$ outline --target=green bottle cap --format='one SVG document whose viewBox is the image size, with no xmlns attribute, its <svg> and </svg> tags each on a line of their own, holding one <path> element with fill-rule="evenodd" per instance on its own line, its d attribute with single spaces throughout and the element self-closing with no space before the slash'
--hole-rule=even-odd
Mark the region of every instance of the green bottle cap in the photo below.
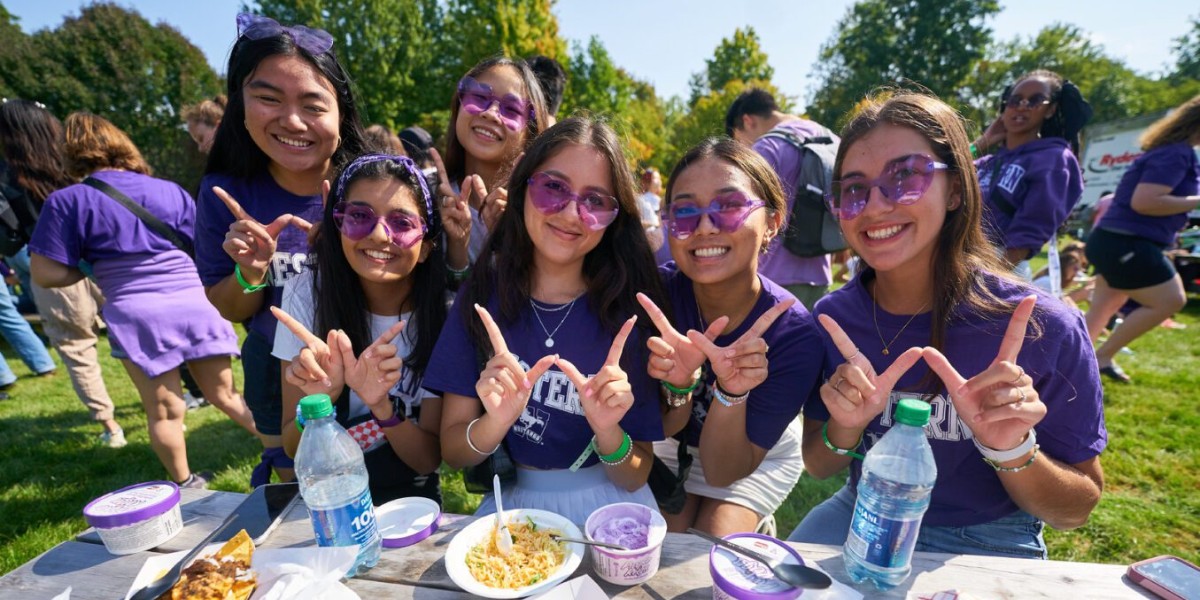
<svg viewBox="0 0 1200 600">
<path fill-rule="evenodd" d="M 333 408 L 330 396 L 326 394 L 314 394 L 301 398 L 300 403 L 301 413 L 306 421 L 316 419 L 324 418 L 333 414 Z M 928 414 L 928 408 L 925 413 Z"/>
<path fill-rule="evenodd" d="M 896 422 L 916 427 L 923 427 L 928 423 L 931 411 L 931 405 L 924 401 L 912 398 L 904 398 L 899 401 L 894 413 Z"/>
</svg>

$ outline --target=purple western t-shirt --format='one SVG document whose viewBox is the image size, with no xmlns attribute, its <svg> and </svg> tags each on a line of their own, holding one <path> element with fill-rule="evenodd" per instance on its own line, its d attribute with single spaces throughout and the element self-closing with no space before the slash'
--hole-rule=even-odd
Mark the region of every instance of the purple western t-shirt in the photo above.
<svg viewBox="0 0 1200 600">
<path fill-rule="evenodd" d="M 1144 153 L 1136 159 L 1123 175 L 1109 209 L 1100 220 L 1097 227 L 1144 237 L 1166 248 L 1173 244 L 1176 234 L 1188 221 L 1188 212 L 1182 212 L 1172 215 L 1154 216 L 1137 213 L 1131 205 L 1134 189 L 1141 183 L 1164 185 L 1172 188 L 1170 195 L 1181 196 L 1196 195 L 1200 189 L 1200 162 L 1193 147 L 1185 141 L 1155 148 Z"/>
<path fill-rule="evenodd" d="M 1083 190 L 1082 174 L 1078 162 L 1067 141 L 1061 138 L 1042 138 L 1010 150 L 1005 149 L 975 161 L 984 201 L 984 229 L 996 247 L 1029 249 L 1036 253 L 1054 236 L 1080 198 Z"/>
<path fill-rule="evenodd" d="M 823 370 L 824 350 L 813 316 L 797 301 L 762 336 L 768 347 L 767 353 L 769 376 L 763 383 L 751 390 L 746 409 L 746 435 L 751 442 L 768 451 L 774 446 L 808 399 L 816 396 Z M 671 262 L 659 269 L 671 300 L 674 316 L 673 324 L 682 334 L 691 329 L 703 332 L 706 328 L 700 317 L 691 280 Z M 777 304 L 795 296 L 760 274 L 762 290 L 751 311 L 734 331 L 720 336 L 713 342 L 719 346 L 730 345 L 748 331 L 762 314 Z M 701 433 L 709 408 L 713 402 L 712 392 L 716 377 L 707 363 L 704 369 L 704 381 L 694 394 L 689 429 L 689 445 L 698 447 Z"/>
<path fill-rule="evenodd" d="M 1039 296 L 1033 318 L 1042 325 L 1041 335 L 1036 339 L 1026 338 L 1016 361 L 1033 380 L 1033 384 L 1048 411 L 1044 419 L 1035 426 L 1040 453 L 1071 465 L 1099 455 L 1107 441 L 1097 363 L 1081 314 L 1039 290 L 986 274 L 986 285 L 1000 300 L 1014 305 L 1030 293 Z M 968 526 L 992 521 L 1018 511 L 992 467 L 985 463 L 972 442 L 973 436 L 948 398 L 940 394 L 931 400 L 932 413 L 925 432 L 932 448 L 938 471 L 930 507 L 922 522 L 932 526 Z M 903 350 L 930 344 L 931 313 L 919 314 L 908 323 L 910 315 L 894 315 L 878 309 L 878 331 L 872 320 L 873 300 L 858 276 L 846 285 L 817 303 L 815 313 L 833 316 L 877 372 L 883 372 Z M 995 358 L 1009 321 L 1009 314 L 985 319 L 963 310 L 951 317 L 942 351 L 961 375 L 968 379 L 985 370 Z M 887 409 L 867 426 L 863 446 L 869 450 L 891 426 L 895 405 L 901 398 L 922 396 L 911 391 L 929 370 L 925 362 L 919 362 L 902 377 L 890 397 Z M 824 402 L 816 396 L 804 406 L 805 417 L 827 422 L 831 416 Z M 822 328 L 829 375 L 845 360 Z M 861 475 L 861 461 L 851 462 L 851 484 L 854 489 Z M 880 337 L 890 340 L 900 332 L 884 357 Z"/>
<path fill-rule="evenodd" d="M 551 368 L 536 381 L 524 412 L 505 436 L 508 451 L 515 463 L 539 469 L 568 469 L 588 446 L 594 434 L 584 415 L 577 390 L 568 377 L 555 366 Z M 606 359 L 616 333 L 603 328 L 586 295 L 577 300 L 572 308 L 542 313 L 542 322 L 554 335 L 554 347 L 545 347 L 546 332 L 534 316 L 532 307 L 524 309 L 515 323 L 504 322 L 499 313 L 498 299 L 493 297 L 486 306 L 497 322 L 509 349 L 526 369 L 548 354 L 557 354 L 573 363 L 584 375 L 591 376 L 598 372 Z M 423 387 L 438 394 L 451 393 L 474 398 L 476 385 L 485 360 L 469 333 L 461 311 L 465 285 L 454 303 L 425 372 Z M 636 401 L 620 422 L 622 429 L 635 441 L 656 441 L 664 439 L 657 382 L 649 377 L 646 369 L 647 353 L 643 329 L 636 327 L 627 340 L 620 365 L 628 375 Z M 599 461 L 594 452 L 582 466 L 591 466 Z"/>
<path fill-rule="evenodd" d="M 776 236 L 770 244 L 767 252 L 759 261 L 759 273 L 781 286 L 800 284 L 827 286 L 832 282 L 829 255 L 813 257 L 799 257 L 789 252 L 782 244 L 782 236 Z M 765 158 L 780 179 L 787 202 L 787 209 L 789 216 L 794 200 L 794 185 L 801 169 L 802 163 L 800 151 L 785 140 L 769 137 L 760 137 L 753 145 L 753 149 Z M 775 129 L 787 129 L 802 139 L 809 137 L 827 135 L 836 138 L 832 133 L 817 123 L 803 119 L 795 119 L 778 124 Z"/>
<path fill-rule="evenodd" d="M 244 179 L 221 174 L 209 174 L 202 179 L 198 204 L 195 242 L 196 261 L 202 283 L 206 287 L 213 286 L 234 272 L 235 262 L 222 247 L 228 228 L 236 220 L 224 203 L 211 189 L 215 186 L 221 187 L 237 200 L 248 215 L 263 224 L 269 224 L 282 214 L 293 214 L 314 223 L 320 220 L 322 212 L 322 195 L 302 196 L 293 194 L 280 187 L 269 173 L 264 173 Z M 280 306 L 285 281 L 305 270 L 308 250 L 307 232 L 290 225 L 280 233 L 269 269 L 269 288 L 262 292 L 270 295 L 248 322 L 249 329 L 262 335 L 271 343 L 274 338 L 277 320 L 269 312 L 270 306 Z"/>
</svg>

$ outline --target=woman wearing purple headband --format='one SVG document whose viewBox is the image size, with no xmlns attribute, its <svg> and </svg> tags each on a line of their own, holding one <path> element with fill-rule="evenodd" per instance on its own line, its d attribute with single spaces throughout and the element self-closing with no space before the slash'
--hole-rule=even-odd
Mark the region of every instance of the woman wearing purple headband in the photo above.
<svg viewBox="0 0 1200 600">
<path fill-rule="evenodd" d="M 290 280 L 284 291 L 273 352 L 283 368 L 284 445 L 289 455 L 296 453 L 303 424 L 296 410 L 302 395 L 324 393 L 334 396 L 337 421 L 354 434 L 364 450 L 372 499 L 377 503 L 408 496 L 422 496 L 441 502 L 438 469 L 441 462 L 439 437 L 442 398 L 421 387 L 423 375 L 447 312 L 445 300 L 446 269 L 441 240 L 441 222 L 421 171 L 407 157 L 373 154 L 357 158 L 339 174 L 325 207 L 313 249 L 315 257 L 310 269 Z"/>
<path fill-rule="evenodd" d="M 199 196 L 195 245 L 197 266 L 208 297 L 226 319 L 246 324 L 247 336 L 242 349 L 246 396 L 264 445 L 263 460 L 250 479 L 253 486 L 268 482 L 272 466 L 283 480 L 292 480 L 292 463 L 281 447 L 282 403 L 279 362 L 270 356 L 277 322 L 267 309 L 280 303 L 285 282 L 305 270 L 308 259 L 307 224 L 321 217 L 323 184 L 336 169 L 364 151 L 364 135 L 348 75 L 332 53 L 332 38 L 325 32 L 299 26 L 285 27 L 269 19 L 243 14 L 238 16 L 238 38 L 227 65 L 228 103 L 214 142 Z"/>
</svg>

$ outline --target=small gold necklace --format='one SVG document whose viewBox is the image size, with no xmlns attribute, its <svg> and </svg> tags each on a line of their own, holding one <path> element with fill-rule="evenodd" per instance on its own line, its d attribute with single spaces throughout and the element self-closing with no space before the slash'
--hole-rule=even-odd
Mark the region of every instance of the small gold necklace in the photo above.
<svg viewBox="0 0 1200 600">
<path fill-rule="evenodd" d="M 921 309 L 911 316 L 908 321 L 904 324 L 893 338 L 889 341 L 885 341 L 878 324 L 877 315 L 878 304 L 873 294 L 872 298 L 873 304 L 873 319 L 877 334 L 882 344 L 884 344 L 882 351 L 883 355 L 888 356 L 890 347 L 900 336 L 907 327 L 912 323 L 916 316 L 924 312 L 929 303 L 924 304 Z"/>
</svg>

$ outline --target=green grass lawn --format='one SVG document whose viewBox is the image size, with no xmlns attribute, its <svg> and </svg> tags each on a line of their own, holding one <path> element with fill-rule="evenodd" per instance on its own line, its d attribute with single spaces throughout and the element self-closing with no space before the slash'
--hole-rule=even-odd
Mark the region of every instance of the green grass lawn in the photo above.
<svg viewBox="0 0 1200 600">
<path fill-rule="evenodd" d="M 1107 479 L 1103 499 L 1086 526 L 1068 532 L 1048 531 L 1047 537 L 1053 559 L 1125 564 L 1159 554 L 1174 554 L 1200 562 L 1200 417 L 1200 351 L 1200 298 L 1194 297 L 1177 320 L 1190 325 L 1185 331 L 1158 329 L 1134 343 L 1135 356 L 1121 355 L 1121 365 L 1138 382 L 1131 386 L 1107 385 L 1106 413 L 1110 442 L 1102 458 Z M 0 516 L 0 573 L 6 573 L 86 528 L 81 512 L 88 500 L 124 485 L 166 477 L 150 448 L 139 401 L 120 364 L 108 356 L 108 343 L 102 339 L 101 352 L 106 381 L 117 406 L 117 418 L 125 428 L 130 445 L 118 450 L 101 447 L 95 441 L 101 430 L 75 396 L 64 370 L 49 378 L 34 378 L 6 346 L 0 346 L 21 379 L 8 400 L 0 401 Z M 189 457 L 193 468 L 217 472 L 212 488 L 246 493 L 251 468 L 257 463 L 258 444 L 213 407 L 206 407 L 187 414 Z M 790 531 L 811 507 L 833 493 L 842 484 L 839 477 L 820 482 L 804 477 L 776 516 L 781 536 Z M 448 473 L 444 480 L 447 512 L 470 512 L 479 499 L 464 492 L 459 475 Z M 235 362 L 235 371 L 240 380 L 240 365 Z"/>
</svg>

